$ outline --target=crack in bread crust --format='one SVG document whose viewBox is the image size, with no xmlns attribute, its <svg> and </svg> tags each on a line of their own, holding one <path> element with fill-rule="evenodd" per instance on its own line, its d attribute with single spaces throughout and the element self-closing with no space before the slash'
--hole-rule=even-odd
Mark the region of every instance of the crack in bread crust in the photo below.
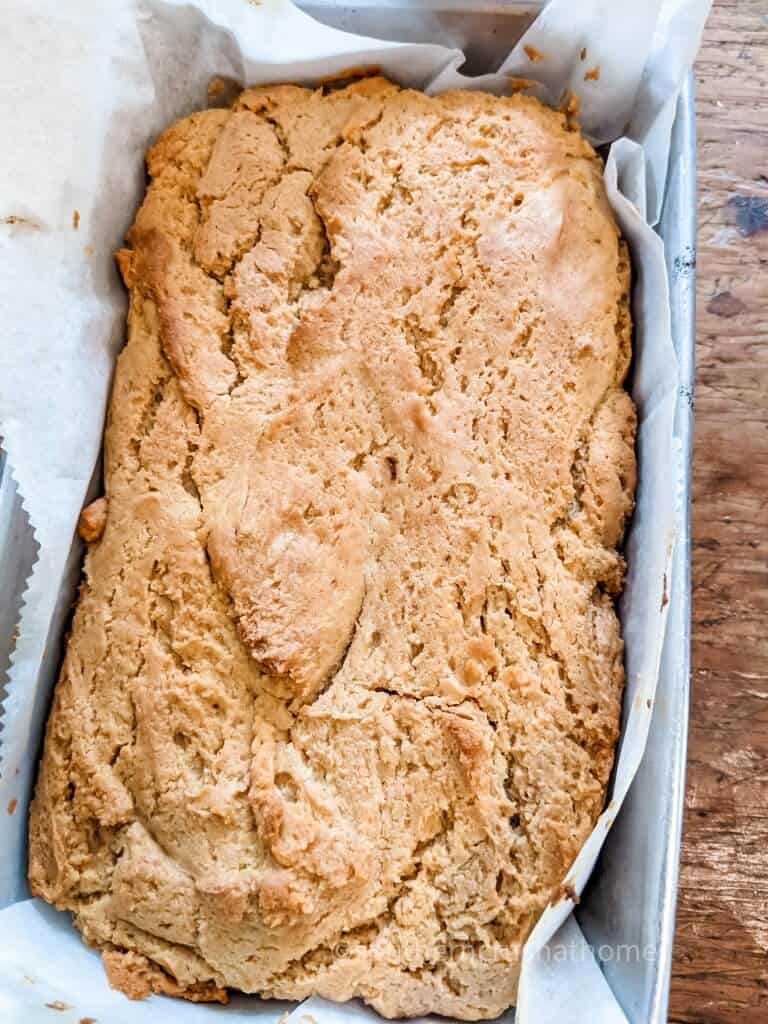
<svg viewBox="0 0 768 1024">
<path fill-rule="evenodd" d="M 197 1000 L 222 999 L 229 988 L 282 998 L 360 996 L 389 1018 L 436 1013 L 471 1020 L 496 1016 L 514 1002 L 522 946 L 601 811 L 617 738 L 623 675 L 621 638 L 613 602 L 623 583 L 620 542 L 635 494 L 634 411 L 622 383 L 630 359 L 627 255 L 606 202 L 598 157 L 564 117 L 528 98 L 456 92 L 433 98 L 369 77 L 336 88 L 260 87 L 244 91 L 231 108 L 196 113 L 170 128 L 147 155 L 151 183 L 119 261 L 131 298 L 128 343 L 119 360 L 105 439 L 105 500 L 85 515 L 86 571 L 50 718 L 30 822 L 30 882 L 34 893 L 72 912 L 87 941 L 103 950 L 110 980 L 135 998 L 156 990 Z"/>
</svg>

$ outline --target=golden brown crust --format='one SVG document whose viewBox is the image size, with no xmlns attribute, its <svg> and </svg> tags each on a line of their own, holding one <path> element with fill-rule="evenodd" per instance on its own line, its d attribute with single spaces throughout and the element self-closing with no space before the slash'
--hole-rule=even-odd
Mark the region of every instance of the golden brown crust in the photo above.
<svg viewBox="0 0 768 1024">
<path fill-rule="evenodd" d="M 104 949 L 111 982 L 133 995 L 155 990 L 214 999 L 227 987 L 282 998 L 361 996 L 387 1017 L 438 1013 L 470 1020 L 495 1016 L 514 1001 L 522 943 L 565 875 L 601 809 L 617 736 L 623 678 L 621 641 L 613 601 L 624 577 L 619 545 L 634 492 L 634 410 L 621 385 L 629 362 L 628 260 L 606 201 L 598 158 L 563 116 L 528 98 L 457 92 L 433 98 L 369 78 L 343 88 L 260 87 L 243 92 L 231 110 L 203 111 L 170 128 L 149 153 L 150 188 L 118 262 L 131 294 L 128 343 L 119 360 L 105 441 L 105 476 L 109 514 L 100 544 L 93 545 L 50 720 L 30 824 L 30 883 L 35 893 L 72 912 L 87 941 Z"/>
<path fill-rule="evenodd" d="M 227 991 L 209 983 L 195 984 L 183 987 L 176 982 L 145 957 L 134 952 L 109 949 L 102 952 L 102 959 L 109 984 L 113 988 L 122 992 L 132 1000 L 141 1000 L 153 993 L 180 997 L 193 1002 L 216 1002 L 224 1004 L 228 1002 Z"/>
</svg>

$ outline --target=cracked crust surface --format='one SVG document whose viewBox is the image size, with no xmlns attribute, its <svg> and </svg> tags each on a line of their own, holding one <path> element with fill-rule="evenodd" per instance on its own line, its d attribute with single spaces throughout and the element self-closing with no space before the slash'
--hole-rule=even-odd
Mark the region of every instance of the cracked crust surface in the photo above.
<svg viewBox="0 0 768 1024">
<path fill-rule="evenodd" d="M 624 576 L 618 546 L 634 493 L 634 409 L 622 386 L 629 359 L 628 260 L 604 194 L 599 159 L 563 116 L 528 98 L 457 92 L 431 98 L 370 78 L 342 88 L 259 87 L 245 91 L 230 109 L 199 112 L 171 127 L 147 155 L 151 183 L 119 261 L 131 295 L 128 343 L 119 360 L 106 435 L 106 501 L 85 520 L 92 546 L 49 724 L 30 824 L 30 883 L 35 894 L 71 911 L 87 942 L 103 949 L 110 980 L 133 997 L 157 991 L 220 1000 L 228 987 L 278 998 L 363 998 L 387 1017 L 436 1013 L 470 1020 L 496 1016 L 515 1001 L 520 948 L 600 813 L 617 736 L 623 675 L 621 637 L 613 603 Z"/>
</svg>

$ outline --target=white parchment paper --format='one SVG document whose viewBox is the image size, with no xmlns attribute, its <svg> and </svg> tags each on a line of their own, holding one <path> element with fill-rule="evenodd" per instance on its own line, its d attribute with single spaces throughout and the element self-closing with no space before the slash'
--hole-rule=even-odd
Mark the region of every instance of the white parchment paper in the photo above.
<svg viewBox="0 0 768 1024">
<path fill-rule="evenodd" d="M 376 65 L 398 82 L 434 91 L 457 86 L 508 92 L 510 75 L 536 80 L 539 96 L 556 105 L 568 89 L 579 96 L 582 125 L 596 143 L 615 141 L 605 170 L 609 197 L 632 251 L 636 280 L 633 301 L 636 358 L 631 389 L 640 414 L 638 503 L 628 543 L 629 574 L 621 609 L 626 645 L 627 687 L 621 744 L 610 803 L 570 871 L 568 881 L 580 894 L 645 748 L 664 632 L 679 467 L 672 436 L 677 383 L 662 244 L 649 225 L 658 219 L 665 181 L 672 116 L 680 84 L 696 51 L 710 0 L 552 0 L 496 74 L 466 80 L 460 75 L 461 53 L 438 46 L 388 43 L 347 35 L 317 24 L 284 0 L 116 0 L 108 5 L 91 0 L 2 0 L 3 36 L 0 42 L 0 120 L 4 145 L 0 157 L 0 307 L 4 318 L 0 346 L 0 435 L 40 549 L 21 612 L 0 737 L 0 907 L 0 1011 L 3 1022 L 52 1020 L 46 1003 L 61 1003 L 61 1024 L 88 1016 L 118 1024 L 267 1016 L 275 1022 L 284 1007 L 241 997 L 225 1009 L 170 1003 L 157 996 L 136 1005 L 108 989 L 97 955 L 85 948 L 66 917 L 28 898 L 24 875 L 26 814 L 64 620 L 80 558 L 73 531 L 96 467 L 113 361 L 123 339 L 125 296 L 111 262 L 144 191 L 143 151 L 172 120 L 206 105 L 206 85 L 215 74 L 247 84 L 270 81 L 312 81 L 353 66 Z M 546 911 L 526 944 L 516 1020 L 526 1024 L 551 1022 L 588 1020 L 619 1024 L 626 1019 L 593 959 L 561 964 L 544 955 L 554 933 L 584 942 L 565 899 Z M 311 999 L 292 1014 L 326 1024 L 376 1016 L 357 1004 L 339 1007 Z M 600 67 L 599 80 L 584 80 L 585 68 Z M 542 55 L 534 63 L 525 46 Z"/>
</svg>

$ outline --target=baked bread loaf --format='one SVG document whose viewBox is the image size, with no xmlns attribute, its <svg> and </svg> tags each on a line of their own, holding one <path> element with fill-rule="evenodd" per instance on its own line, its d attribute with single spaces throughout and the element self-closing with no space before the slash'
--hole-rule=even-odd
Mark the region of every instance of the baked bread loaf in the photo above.
<svg viewBox="0 0 768 1024">
<path fill-rule="evenodd" d="M 194 114 L 169 129 L 147 155 L 151 184 L 118 262 L 131 295 L 128 342 L 118 362 L 105 441 L 105 498 L 82 518 L 89 545 L 85 575 L 50 718 L 31 817 L 29 878 L 34 893 L 71 912 L 87 942 L 102 949 L 110 980 L 133 997 L 164 991 L 197 1000 L 224 999 L 228 988 L 286 999 L 361 997 L 387 1017 L 436 1013 L 469 1020 L 494 1017 L 515 1001 L 521 946 L 544 907 L 554 898 L 603 805 L 618 729 L 623 676 L 620 630 L 613 603 L 624 574 L 618 546 L 633 500 L 635 415 L 622 383 L 630 360 L 629 261 L 604 194 L 600 160 L 567 118 L 529 98 L 457 91 L 433 98 L 372 78 L 314 91 L 291 86 L 249 88 L 231 107 Z"/>
</svg>

